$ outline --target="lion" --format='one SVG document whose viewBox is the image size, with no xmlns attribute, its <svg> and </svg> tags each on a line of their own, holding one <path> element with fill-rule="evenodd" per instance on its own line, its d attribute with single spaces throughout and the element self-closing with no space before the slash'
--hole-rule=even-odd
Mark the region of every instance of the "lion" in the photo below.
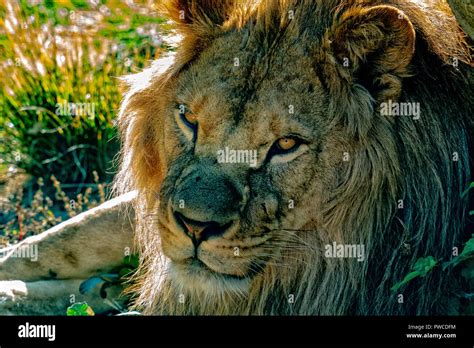
<svg viewBox="0 0 474 348">
<path fill-rule="evenodd" d="M 462 246 L 467 202 L 460 197 L 471 179 L 473 89 L 471 51 L 464 35 L 444 1 L 419 2 L 404 0 L 271 0 L 253 1 L 209 0 L 173 0 L 162 3 L 183 39 L 176 54 L 168 57 L 170 67 L 163 70 L 154 66 L 126 79 L 128 89 L 119 113 L 118 125 L 122 141 L 121 162 L 115 185 L 118 194 L 135 190 L 136 240 L 141 257 L 140 267 L 129 290 L 134 296 L 134 308 L 150 315 L 421 315 L 452 312 L 444 297 L 457 281 L 451 274 L 434 271 L 393 293 L 391 287 L 405 277 L 417 259 L 431 255 L 437 260 L 452 258 L 453 248 Z M 252 166 L 248 158 L 254 154 L 257 161 Z M 350 255 L 353 246 L 360 257 Z"/>
</svg>

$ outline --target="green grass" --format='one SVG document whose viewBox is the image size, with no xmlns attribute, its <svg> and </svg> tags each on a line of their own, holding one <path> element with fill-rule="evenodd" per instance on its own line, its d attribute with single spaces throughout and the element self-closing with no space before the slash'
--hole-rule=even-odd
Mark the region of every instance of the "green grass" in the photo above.
<svg viewBox="0 0 474 348">
<path fill-rule="evenodd" d="M 121 98 L 118 77 L 138 71 L 145 66 L 165 48 L 151 44 L 154 39 L 144 29 L 139 36 L 136 30 L 144 25 L 164 23 L 163 19 L 151 10 L 145 15 L 121 2 L 115 1 L 107 2 L 103 1 L 94 9 L 88 2 L 76 0 L 45 1 L 38 6 L 30 6 L 26 0 L 15 1 L 7 0 L 0 8 L 0 97 L 0 163 L 13 165 L 36 177 L 55 175 L 61 182 L 72 183 L 92 182 L 92 174 L 94 170 L 107 182 L 111 181 L 114 172 L 113 159 L 119 148 L 114 122 Z M 86 104 L 92 112 L 75 113 L 62 112 L 58 106 L 73 103 L 79 106 Z M 79 17 L 97 15 L 106 12 L 94 25 L 82 25 Z"/>
<path fill-rule="evenodd" d="M 111 182 L 115 173 L 114 160 L 120 147 L 114 123 L 123 92 L 118 77 L 140 71 L 162 52 L 170 48 L 160 42 L 161 35 L 169 31 L 169 25 L 144 1 L 134 1 L 133 6 L 118 0 L 99 0 L 95 6 L 91 1 L 75 0 L 44 0 L 32 6 L 28 0 L 2 0 L 0 4 L 0 190 L 19 179 L 10 173 L 19 172 L 32 180 L 22 180 L 13 194 L 2 193 L 0 199 L 0 237 L 8 238 L 10 244 L 29 236 L 40 233 L 55 224 L 84 210 L 103 202 L 107 193 L 106 184 Z M 65 105 L 88 106 L 88 112 L 68 112 L 59 106 Z M 58 193 L 58 181 L 66 187 Z M 98 191 L 91 192 L 91 187 L 97 187 Z M 36 195 L 26 194 L 27 189 Z M 87 23 L 84 18 L 93 20 Z"/>
</svg>

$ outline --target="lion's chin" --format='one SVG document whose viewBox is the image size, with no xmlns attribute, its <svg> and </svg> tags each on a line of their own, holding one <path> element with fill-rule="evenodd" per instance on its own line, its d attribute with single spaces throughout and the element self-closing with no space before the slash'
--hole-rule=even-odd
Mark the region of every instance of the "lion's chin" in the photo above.
<svg viewBox="0 0 474 348">
<path fill-rule="evenodd" d="M 230 294 L 234 293 L 242 295 L 248 292 L 250 284 L 250 277 L 241 277 L 215 272 L 208 267 L 200 260 L 192 258 L 184 261 L 176 262 L 171 262 L 169 266 L 171 280 L 178 286 L 189 292 L 201 292 L 212 295 L 226 294 Z"/>
</svg>

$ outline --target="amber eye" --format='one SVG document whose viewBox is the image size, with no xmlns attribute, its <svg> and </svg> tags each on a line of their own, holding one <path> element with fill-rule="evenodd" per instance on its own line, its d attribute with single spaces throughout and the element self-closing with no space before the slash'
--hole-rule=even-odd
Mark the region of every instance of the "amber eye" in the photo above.
<svg viewBox="0 0 474 348">
<path fill-rule="evenodd" d="M 297 144 L 297 141 L 293 138 L 282 138 L 277 141 L 277 145 L 280 150 L 285 151 L 283 152 L 289 151 L 294 148 Z"/>
<path fill-rule="evenodd" d="M 197 125 L 197 117 L 195 114 L 189 113 L 184 113 L 186 114 L 181 114 L 181 116 L 186 124 L 192 128 L 195 128 Z"/>
<path fill-rule="evenodd" d="M 285 155 L 293 152 L 299 149 L 300 145 L 308 143 L 306 141 L 296 136 L 287 136 L 276 140 L 269 152 L 268 156 L 270 158 L 276 155 Z"/>
<path fill-rule="evenodd" d="M 181 120 L 190 128 L 194 130 L 196 129 L 198 121 L 197 119 L 197 115 L 196 115 L 189 110 L 186 106 L 181 104 L 182 105 L 178 105 L 178 110 Z"/>
</svg>

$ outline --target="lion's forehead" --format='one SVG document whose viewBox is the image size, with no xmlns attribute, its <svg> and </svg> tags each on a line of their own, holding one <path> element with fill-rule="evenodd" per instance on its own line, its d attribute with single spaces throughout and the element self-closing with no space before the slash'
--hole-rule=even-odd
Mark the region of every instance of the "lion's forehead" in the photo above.
<svg viewBox="0 0 474 348">
<path fill-rule="evenodd" d="M 318 77 L 311 68 L 311 59 L 305 56 L 303 48 L 296 46 L 287 47 L 283 45 L 278 51 L 262 53 L 259 49 L 248 45 L 245 50 L 239 50 L 237 33 L 235 38 L 218 41 L 208 49 L 202 52 L 200 56 L 180 78 L 178 98 L 186 102 L 199 119 L 201 133 L 207 142 L 252 148 L 262 144 L 286 133 L 317 133 L 326 107 L 325 92 Z"/>
</svg>

